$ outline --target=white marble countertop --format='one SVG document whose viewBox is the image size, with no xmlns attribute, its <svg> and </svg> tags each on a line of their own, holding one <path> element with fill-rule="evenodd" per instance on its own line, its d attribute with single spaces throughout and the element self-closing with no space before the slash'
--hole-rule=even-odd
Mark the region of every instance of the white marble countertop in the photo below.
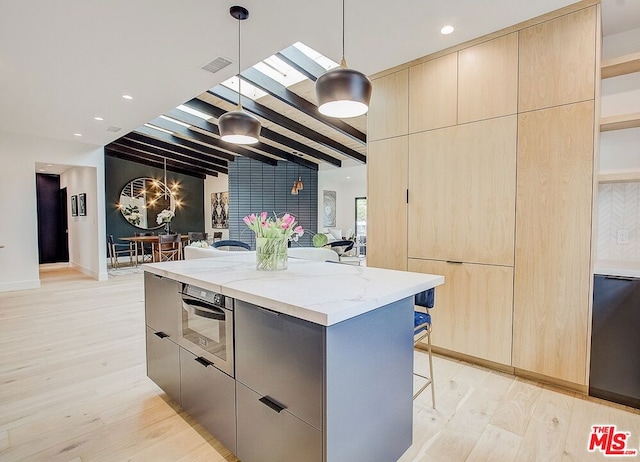
<svg viewBox="0 0 640 462">
<path fill-rule="evenodd" d="M 327 326 L 346 320 L 444 283 L 444 276 L 381 269 L 341 264 L 293 259 L 289 258 L 287 271 L 256 271 L 255 266 L 255 254 L 251 252 L 230 252 L 230 256 L 148 264 L 142 265 L 145 271 L 211 290 L 282 313 Z"/>
<path fill-rule="evenodd" d="M 636 277 L 640 278 L 640 262 L 636 261 L 599 260 L 596 260 L 594 271 L 595 274 L 608 275 L 626 277 Z"/>
</svg>

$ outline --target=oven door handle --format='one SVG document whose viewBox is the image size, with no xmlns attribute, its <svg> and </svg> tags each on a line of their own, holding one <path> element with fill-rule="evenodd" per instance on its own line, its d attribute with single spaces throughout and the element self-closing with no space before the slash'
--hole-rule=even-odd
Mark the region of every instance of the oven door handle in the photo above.
<svg viewBox="0 0 640 462">
<path fill-rule="evenodd" d="M 192 314 L 196 316 L 223 321 L 227 318 L 225 312 L 221 309 L 207 304 L 199 300 L 195 299 L 187 299 L 183 297 L 183 305 L 184 309 L 188 311 Z"/>
</svg>

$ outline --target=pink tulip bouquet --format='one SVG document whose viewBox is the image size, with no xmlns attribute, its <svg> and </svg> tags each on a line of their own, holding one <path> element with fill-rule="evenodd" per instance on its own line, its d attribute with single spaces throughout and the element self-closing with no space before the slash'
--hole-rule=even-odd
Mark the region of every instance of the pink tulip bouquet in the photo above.
<svg viewBox="0 0 640 462">
<path fill-rule="evenodd" d="M 298 225 L 294 216 L 288 213 L 286 213 L 279 218 L 275 213 L 271 218 L 267 212 L 263 211 L 259 215 L 253 214 L 244 217 L 243 220 L 250 230 L 254 231 L 256 238 L 284 238 L 287 240 L 297 241 L 299 237 L 303 236 L 304 232 L 302 226 Z"/>
<path fill-rule="evenodd" d="M 304 233 L 302 226 L 297 225 L 296 218 L 287 212 L 280 218 L 274 213 L 273 217 L 270 217 L 267 212 L 263 212 L 258 215 L 252 214 L 244 217 L 243 222 L 256 234 L 256 268 L 259 270 L 282 270 L 287 268 L 288 252 L 287 254 L 288 241 L 292 240 L 297 241 Z"/>
</svg>

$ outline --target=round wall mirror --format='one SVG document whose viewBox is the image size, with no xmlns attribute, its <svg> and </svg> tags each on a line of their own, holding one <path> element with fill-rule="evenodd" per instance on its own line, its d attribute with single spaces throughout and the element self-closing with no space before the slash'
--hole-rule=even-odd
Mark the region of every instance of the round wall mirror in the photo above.
<svg viewBox="0 0 640 462">
<path fill-rule="evenodd" d="M 162 210 L 168 209 L 175 213 L 175 200 L 169 188 L 162 182 L 152 178 L 136 178 L 128 183 L 122 190 L 120 196 L 120 210 L 124 218 L 131 224 L 142 229 L 157 229 L 164 225 L 157 223 L 157 216 Z"/>
</svg>

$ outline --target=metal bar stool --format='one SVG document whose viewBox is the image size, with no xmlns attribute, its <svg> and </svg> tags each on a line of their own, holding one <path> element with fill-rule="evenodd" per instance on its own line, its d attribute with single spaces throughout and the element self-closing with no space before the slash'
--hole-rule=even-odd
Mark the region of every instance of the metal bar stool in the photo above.
<svg viewBox="0 0 640 462">
<path fill-rule="evenodd" d="M 435 306 L 435 290 L 433 288 L 415 295 L 414 304 L 419 308 L 414 311 L 414 346 L 426 337 L 427 339 L 427 348 L 429 364 L 429 377 L 415 372 L 413 374 L 427 381 L 413 396 L 413 400 L 429 386 L 431 386 L 432 402 L 433 407 L 435 410 L 435 391 L 433 381 L 433 365 L 432 354 L 431 333 L 432 327 L 431 316 L 428 311 Z"/>
</svg>

